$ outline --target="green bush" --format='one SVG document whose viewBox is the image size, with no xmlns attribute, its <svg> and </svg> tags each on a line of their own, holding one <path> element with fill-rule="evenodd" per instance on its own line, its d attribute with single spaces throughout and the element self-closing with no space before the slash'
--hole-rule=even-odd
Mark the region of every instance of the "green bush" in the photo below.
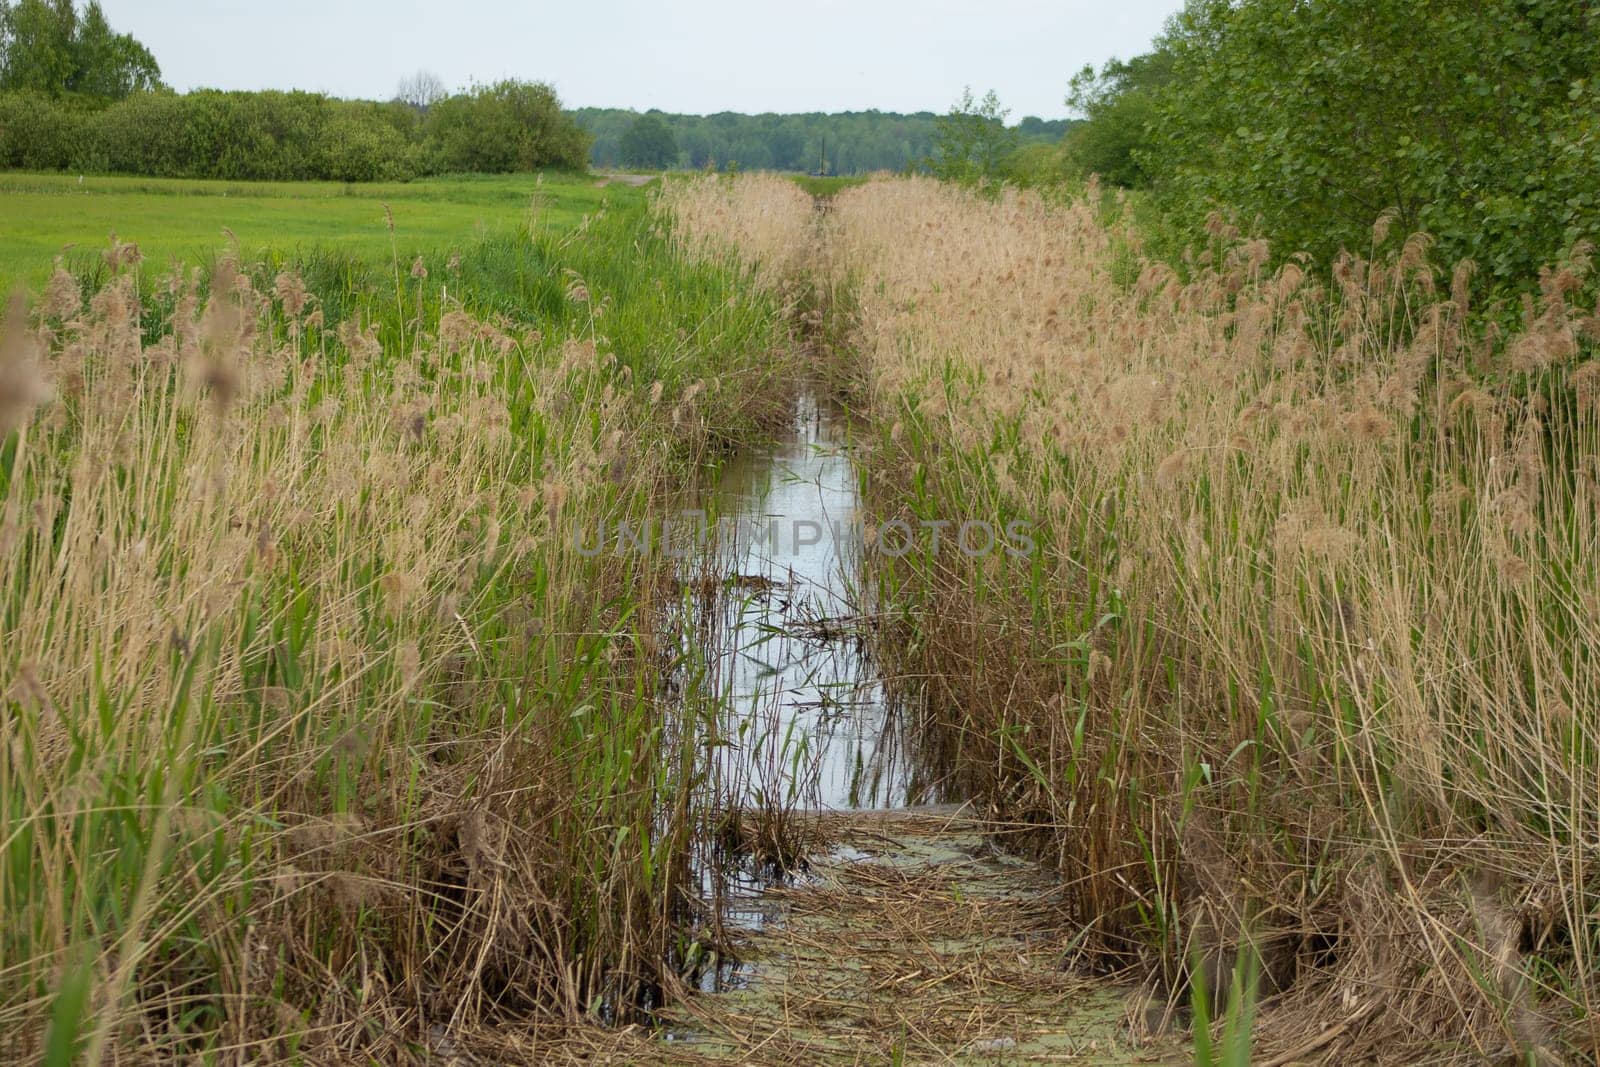
<svg viewBox="0 0 1600 1067">
<path fill-rule="evenodd" d="M 429 109 L 426 127 L 430 140 L 434 141 L 440 165 L 447 171 L 488 173 L 538 170 L 547 167 L 585 169 L 591 138 L 562 111 L 560 101 L 552 88 L 545 84 L 506 80 L 473 89 L 438 102 Z"/>
<path fill-rule="evenodd" d="M 1153 120 L 1156 95 L 1170 78 L 1170 54 L 1162 50 L 1125 61 L 1114 59 L 1104 65 L 1098 73 L 1088 66 L 1072 79 L 1068 103 L 1086 116 L 1086 121 L 1071 127 L 1064 138 L 1064 149 L 1073 168 L 1084 177 L 1094 173 L 1111 185 L 1133 188 L 1149 184 L 1151 173 L 1143 158 L 1152 144 L 1150 125 Z"/>
<path fill-rule="evenodd" d="M 181 95 L 166 91 L 140 92 L 101 107 L 77 98 L 58 99 L 29 91 L 0 94 L 0 167 L 36 170 L 76 170 L 160 177 L 287 181 L 302 180 L 372 181 L 402 180 L 430 173 L 531 171 L 548 167 L 583 169 L 590 141 L 564 112 L 549 86 L 507 81 L 436 103 L 426 118 L 405 104 L 337 100 L 315 93 L 197 91 Z"/>
<path fill-rule="evenodd" d="M 1474 258 L 1490 282 L 1521 283 L 1584 236 L 1600 236 L 1600 153 L 1593 114 L 1600 71 L 1600 8 L 1567 0 L 1373 0 L 1367 3 L 1306 4 L 1296 0 L 1191 0 L 1162 41 L 1171 76 L 1153 97 L 1149 148 L 1137 158 L 1152 172 L 1164 203 L 1193 224 L 1220 205 L 1233 210 L 1244 225 L 1259 228 L 1285 253 L 1306 249 L 1320 258 L 1368 247 L 1373 219 L 1393 211 L 1394 233 L 1426 231 L 1437 238 L 1443 259 Z"/>
<path fill-rule="evenodd" d="M 184 176 L 190 171 L 185 161 L 195 158 L 186 131 L 186 113 L 189 107 L 184 98 L 172 93 L 143 93 L 130 96 L 118 104 L 95 115 L 91 125 L 91 136 L 108 172 L 154 176 Z"/>
<path fill-rule="evenodd" d="M 211 177 L 239 180 L 294 180 L 320 177 L 315 166 L 325 144 L 327 99 L 307 93 L 226 93 L 209 91 L 186 96 L 196 107 L 189 117 L 189 130 L 200 162 L 214 158 L 216 171 Z"/>
<path fill-rule="evenodd" d="M 1191 243 L 1218 210 L 1249 232 L 1268 237 L 1280 257 L 1304 250 L 1326 262 L 1343 250 L 1367 252 L 1380 215 L 1398 238 L 1420 230 L 1434 236 L 1439 261 L 1475 260 L 1483 288 L 1523 287 L 1541 266 L 1561 259 L 1580 239 L 1600 237 L 1600 7 L 1563 0 L 1374 0 L 1364 3 L 1306 3 L 1301 0 L 1189 0 L 1149 54 L 1077 75 L 1068 101 L 1088 119 L 1068 133 L 1066 149 L 1080 173 L 1096 172 L 1113 184 L 1148 187 L 1178 245 Z"/>
<path fill-rule="evenodd" d="M 967 87 L 961 100 L 937 122 L 932 152 L 923 165 L 933 176 L 966 184 L 975 184 L 1004 179 L 1021 143 L 1017 131 L 1005 125 L 1008 112 L 991 89 L 981 101 L 975 99 L 971 90 Z"/>
<path fill-rule="evenodd" d="M 0 93 L 0 167 L 36 170 L 65 170 L 77 167 L 88 153 L 85 114 L 79 109 L 36 92 Z"/>
<path fill-rule="evenodd" d="M 1061 146 L 1041 143 L 1024 144 L 1012 154 L 1003 170 L 1007 179 L 1021 186 L 1034 187 L 1055 187 L 1067 182 L 1074 176 L 1075 169 Z"/>
<path fill-rule="evenodd" d="M 347 111 L 332 118 L 323 135 L 323 157 L 320 169 L 325 177 L 335 180 L 351 182 L 395 180 L 413 177 L 416 173 L 411 144 L 390 124 Z"/>
<path fill-rule="evenodd" d="M 252 93 L 205 90 L 180 96 L 168 93 L 135 94 L 99 112 L 92 126 L 94 139 L 108 171 L 163 177 L 282 180 L 324 177 L 319 159 L 327 142 L 331 102 L 316 94 L 267 92 Z"/>
</svg>

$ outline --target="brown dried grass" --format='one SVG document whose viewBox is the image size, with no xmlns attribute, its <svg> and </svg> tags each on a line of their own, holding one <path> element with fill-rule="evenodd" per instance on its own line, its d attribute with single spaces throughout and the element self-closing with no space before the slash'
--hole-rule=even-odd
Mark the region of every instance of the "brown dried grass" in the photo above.
<svg viewBox="0 0 1600 1067">
<path fill-rule="evenodd" d="M 1141 964 L 1176 996 L 1195 957 L 1215 976 L 1251 941 L 1275 972 L 1262 1030 L 1281 1050 L 1334 1026 L 1317 1055 L 1381 1060 L 1592 1057 L 1600 1046 L 1596 852 L 1600 822 L 1600 675 L 1587 651 L 1600 635 L 1600 424 L 1584 357 L 1600 316 L 1573 301 L 1589 267 L 1586 249 L 1546 276 L 1510 338 L 1468 316 L 1465 264 L 1444 294 L 1418 237 L 1388 259 L 1343 258 L 1324 275 L 1296 261 L 1269 271 L 1265 247 L 1219 230 L 1181 271 L 1142 258 L 1138 232 L 1095 196 L 1063 204 L 1012 191 L 987 199 L 926 180 L 891 180 L 839 193 L 824 223 L 824 268 L 856 282 L 857 344 L 884 435 L 869 458 L 878 508 L 903 518 L 1028 517 L 1042 546 L 1038 560 L 940 558 L 883 568 L 882 582 L 906 612 L 895 650 L 906 675 L 927 678 L 931 713 L 924 732 L 962 787 L 987 801 L 1059 874 L 1096 955 L 1108 965 Z M 755 184 L 721 191 L 742 216 L 798 210 Z"/>
</svg>

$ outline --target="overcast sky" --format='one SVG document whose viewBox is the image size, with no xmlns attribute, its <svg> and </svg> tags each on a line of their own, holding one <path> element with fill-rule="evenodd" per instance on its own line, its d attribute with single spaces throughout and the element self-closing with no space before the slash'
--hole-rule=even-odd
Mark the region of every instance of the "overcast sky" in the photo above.
<svg viewBox="0 0 1600 1067">
<path fill-rule="evenodd" d="M 507 76 L 553 82 L 568 106 L 605 106 L 693 113 L 732 111 L 946 110 L 965 86 L 997 90 L 1013 116 L 1063 117 L 1068 78 L 1085 64 L 1142 52 L 1182 0 L 802 0 L 781 4 L 763 0 L 527 0 L 101 0 L 111 24 L 149 45 L 174 88 L 300 88 L 351 97 L 388 98 L 402 75 L 420 68 L 432 70 L 451 88 Z"/>
</svg>

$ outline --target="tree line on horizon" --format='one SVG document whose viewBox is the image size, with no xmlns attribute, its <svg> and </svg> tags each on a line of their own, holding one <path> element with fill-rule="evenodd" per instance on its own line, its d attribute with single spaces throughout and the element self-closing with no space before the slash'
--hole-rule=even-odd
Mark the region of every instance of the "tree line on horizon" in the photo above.
<svg viewBox="0 0 1600 1067">
<path fill-rule="evenodd" d="M 111 28 L 97 0 L 79 9 L 74 0 L 0 0 L 0 168 L 234 180 L 402 180 L 435 174 L 620 166 L 662 169 L 764 169 L 844 175 L 922 168 L 939 154 L 941 114 L 881 112 L 692 115 L 596 108 L 564 109 L 552 88 L 544 83 L 507 80 L 451 93 L 437 77 L 423 70 L 405 78 L 389 101 L 346 100 L 309 92 L 197 90 L 178 94 L 162 83 L 160 67 L 149 48 Z M 1029 116 L 1004 133 L 1016 146 L 1054 146 L 1070 123 Z"/>
<path fill-rule="evenodd" d="M 1103 183 L 1139 190 L 1150 235 L 1171 258 L 1199 239 L 1217 213 L 1245 232 L 1269 238 L 1280 256 L 1304 251 L 1321 260 L 1365 247 L 1374 219 L 1388 217 L 1397 232 L 1427 231 L 1445 263 L 1469 257 L 1490 282 L 1524 279 L 1600 232 L 1600 9 L 1559 0 L 1376 0 L 1360 7 L 1300 4 L 1293 0 L 1189 0 L 1145 54 L 1083 70 L 1072 80 L 1066 103 L 1081 119 L 1009 121 L 998 99 L 966 96 L 945 114 L 880 112 L 691 115 L 603 108 L 565 109 L 550 85 L 508 80 L 452 92 L 426 71 L 410 76 L 389 101 L 345 100 L 304 92 L 172 92 L 148 47 L 111 27 L 96 0 L 0 0 L 0 167 L 196 178 L 401 180 L 439 173 L 532 171 L 548 168 L 761 169 L 845 175 L 914 169 L 966 182 L 1070 183 L 1098 174 Z"/>
<path fill-rule="evenodd" d="M 403 180 L 441 173 L 534 171 L 546 168 L 583 169 L 588 159 L 589 139 L 566 112 L 553 88 L 540 82 L 504 80 L 448 94 L 436 80 L 419 75 L 402 83 L 400 94 L 390 101 L 345 100 L 308 92 L 198 90 L 179 94 L 164 85 L 154 55 L 130 35 L 113 32 L 96 0 L 79 10 L 74 0 L 0 0 L 0 168 L 235 180 Z"/>
<path fill-rule="evenodd" d="M 836 175 L 851 175 L 918 168 L 936 154 L 941 124 L 949 117 L 932 112 L 900 113 L 874 110 L 834 113 L 718 113 L 704 116 L 628 109 L 578 108 L 571 114 L 593 138 L 590 160 L 595 168 L 638 167 L 657 169 L 763 169 Z M 1068 119 L 1047 120 L 1030 115 L 1009 128 L 1018 147 L 1058 144 L 1072 123 Z"/>
</svg>

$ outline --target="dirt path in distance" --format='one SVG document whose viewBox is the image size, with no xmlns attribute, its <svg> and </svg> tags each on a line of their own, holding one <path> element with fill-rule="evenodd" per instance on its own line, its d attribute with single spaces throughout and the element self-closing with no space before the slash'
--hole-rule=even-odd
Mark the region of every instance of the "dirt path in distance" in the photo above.
<svg viewBox="0 0 1600 1067">
<path fill-rule="evenodd" d="M 596 172 L 596 187 L 603 187 L 615 183 L 636 187 L 642 187 L 656 180 L 660 176 L 652 174 L 637 174 L 606 172 Z"/>
</svg>

